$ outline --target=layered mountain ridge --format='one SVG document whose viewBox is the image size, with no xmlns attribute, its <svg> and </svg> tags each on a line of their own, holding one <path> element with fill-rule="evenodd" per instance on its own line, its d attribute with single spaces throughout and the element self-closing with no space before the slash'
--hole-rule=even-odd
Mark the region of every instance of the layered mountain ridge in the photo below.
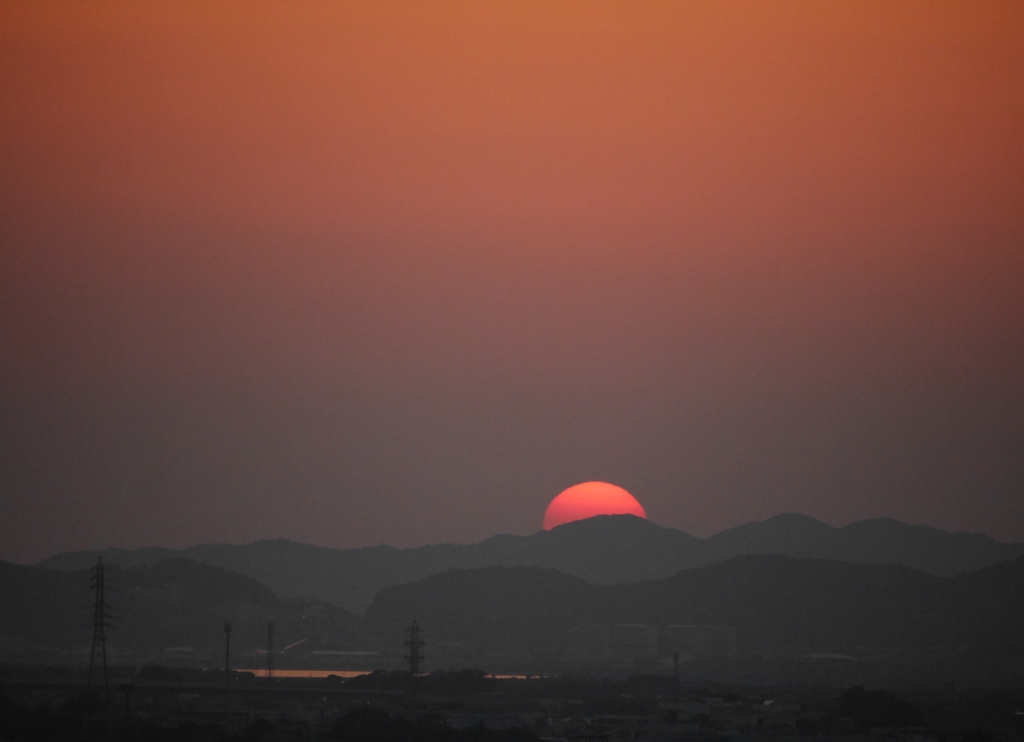
<svg viewBox="0 0 1024 742">
<path fill-rule="evenodd" d="M 108 619 L 107 635 L 113 658 L 128 652 L 150 657 L 167 648 L 187 651 L 177 659 L 194 662 L 218 660 L 224 639 L 224 621 L 232 622 L 234 647 L 244 650 L 266 646 L 267 622 L 275 622 L 280 646 L 302 639 L 316 641 L 326 636 L 334 647 L 346 647 L 364 638 L 365 621 L 340 608 L 297 599 L 284 600 L 258 581 L 224 569 L 180 558 L 170 558 L 150 566 L 108 567 L 105 571 L 105 597 Z M 0 606 L 0 662 L 20 661 L 74 664 L 89 660 L 81 651 L 89 646 L 92 630 L 93 599 L 90 570 L 59 571 L 0 562 L 0 593 L 5 597 Z"/>
<path fill-rule="evenodd" d="M 902 649 L 950 654 L 985 653 L 1024 656 L 1024 557 L 955 576 L 941 577 L 897 565 L 868 565 L 770 555 L 747 555 L 683 571 L 666 578 L 630 584 L 594 585 L 553 570 L 535 567 L 500 567 L 442 572 L 412 584 L 392 586 L 380 592 L 367 613 L 369 621 L 402 626 L 415 619 L 440 639 L 468 644 L 483 650 L 511 651 L 518 647 L 539 647 L 544 653 L 557 654 L 568 630 L 586 624 L 665 627 L 672 625 L 724 625 L 736 629 L 740 655 L 835 653 L 861 655 Z"/>
<path fill-rule="evenodd" d="M 80 570 L 92 566 L 101 555 L 107 563 L 128 567 L 152 565 L 177 557 L 224 568 L 258 580 L 279 595 L 326 601 L 363 614 L 381 589 L 412 582 L 449 570 L 525 566 L 549 568 L 600 586 L 663 579 L 684 570 L 720 562 L 742 555 L 761 554 L 865 564 L 894 564 L 944 577 L 973 571 L 1024 555 L 1024 543 L 1006 544 L 983 535 L 952 533 L 925 526 L 913 526 L 891 519 L 864 520 L 837 529 L 804 515 L 784 514 L 770 519 L 732 528 L 705 539 L 631 516 L 598 516 L 527 536 L 499 535 L 471 545 L 442 544 L 403 549 L 386 546 L 345 549 L 319 547 L 280 539 L 243 545 L 205 544 L 178 550 L 152 547 L 132 550 L 110 549 L 59 554 L 36 565 L 55 570 Z"/>
<path fill-rule="evenodd" d="M 761 682 L 770 677 L 844 684 L 871 682 L 931 682 L 936 676 L 978 683 L 1017 683 L 1024 675 L 1024 557 L 946 578 L 897 565 L 873 565 L 769 555 L 748 555 L 682 571 L 663 579 L 599 586 L 545 567 L 527 566 L 452 569 L 380 591 L 363 619 L 332 606 L 301 599 L 282 599 L 256 580 L 176 557 L 150 566 L 107 569 L 110 649 L 113 662 L 218 667 L 224 651 L 223 621 L 232 621 L 235 667 L 260 667 L 265 660 L 267 622 L 275 623 L 277 667 L 371 670 L 401 668 L 405 630 L 414 619 L 424 629 L 431 668 L 485 667 L 492 672 L 558 673 L 585 668 L 667 672 L 674 651 L 694 651 L 690 677 L 709 673 Z M 0 663 L 80 666 L 88 660 L 90 599 L 88 571 L 67 572 L 0 562 Z M 731 638 L 729 647 L 701 643 L 713 637 Z"/>
</svg>

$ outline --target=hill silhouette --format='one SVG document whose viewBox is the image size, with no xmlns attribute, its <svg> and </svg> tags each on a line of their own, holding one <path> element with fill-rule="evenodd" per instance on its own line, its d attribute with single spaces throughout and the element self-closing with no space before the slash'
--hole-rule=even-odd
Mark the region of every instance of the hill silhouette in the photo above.
<svg viewBox="0 0 1024 742">
<path fill-rule="evenodd" d="M 1020 675 L 1024 654 L 1024 557 L 945 578 L 898 565 L 870 565 L 769 555 L 746 555 L 643 582 L 597 585 L 546 567 L 522 566 L 449 570 L 381 590 L 363 619 L 327 604 L 279 597 L 259 581 L 216 567 L 174 557 L 150 566 L 108 569 L 107 585 L 115 623 L 109 635 L 114 660 L 220 666 L 225 619 L 234 622 L 233 645 L 240 662 L 255 662 L 256 652 L 264 647 L 266 623 L 273 620 L 280 647 L 304 639 L 304 650 L 323 650 L 331 663 L 348 650 L 376 652 L 360 662 L 392 664 L 399 660 L 403 629 L 416 619 L 426 631 L 433 661 L 451 667 L 496 663 L 511 670 L 576 662 L 564 648 L 583 635 L 581 627 L 647 626 L 658 636 L 660 657 L 671 653 L 665 642 L 669 625 L 730 627 L 734 631 L 738 657 L 776 659 L 816 656 L 880 658 L 897 668 L 909 657 L 939 657 L 990 677 L 996 664 Z M 91 632 L 89 574 L 0 563 L 0 657 L 5 661 L 78 664 L 86 661 Z M 169 647 L 180 653 L 168 658 Z"/>
<path fill-rule="evenodd" d="M 114 566 L 106 569 L 106 597 L 112 613 L 108 641 L 113 657 L 126 653 L 159 659 L 158 653 L 165 648 L 176 648 L 179 660 L 222 659 L 223 624 L 226 619 L 233 623 L 232 641 L 238 655 L 266 647 L 267 622 L 274 621 L 279 647 L 300 639 L 341 649 L 350 646 L 365 634 L 365 621 L 341 608 L 299 600 L 282 600 L 259 581 L 212 566 L 174 557 L 152 565 L 124 569 Z M 82 662 L 91 640 L 93 596 L 90 590 L 90 574 L 85 571 L 64 572 L 0 562 L 0 651 L 8 660 L 22 657 L 37 661 Z"/>
<path fill-rule="evenodd" d="M 1024 554 L 1024 544 L 1005 544 L 983 535 L 950 533 L 923 526 L 912 526 L 890 519 L 875 519 L 834 528 L 807 516 L 788 514 L 734 528 L 704 539 L 628 515 L 595 517 L 526 536 L 499 535 L 471 545 L 433 545 L 406 549 L 384 546 L 342 550 L 318 547 L 280 539 L 239 546 L 223 544 L 199 545 L 178 551 L 160 548 L 129 550 L 113 549 L 62 554 L 40 562 L 38 566 L 63 570 L 87 569 L 102 555 L 107 562 L 128 566 L 150 565 L 177 556 L 227 569 L 259 580 L 280 595 L 326 601 L 358 613 L 364 612 L 380 589 L 413 581 L 451 569 L 472 569 L 490 566 L 533 566 L 549 568 L 597 584 L 617 584 L 663 578 L 682 570 L 749 554 L 770 554 L 868 564 L 897 564 L 942 576 L 979 569 Z"/>
<path fill-rule="evenodd" d="M 525 567 L 455 570 L 431 576 L 413 584 L 393 586 L 381 591 L 367 613 L 369 620 L 400 625 L 416 618 L 428 633 L 440 639 L 470 644 L 482 650 L 517 651 L 528 647 L 556 653 L 567 631 L 580 624 L 713 625 L 735 626 L 741 653 L 856 655 L 895 648 L 991 653 L 1024 657 L 1024 558 L 952 577 L 940 577 L 897 565 L 866 565 L 755 554 L 684 571 L 665 579 L 622 585 L 592 585 L 549 569 Z"/>
</svg>

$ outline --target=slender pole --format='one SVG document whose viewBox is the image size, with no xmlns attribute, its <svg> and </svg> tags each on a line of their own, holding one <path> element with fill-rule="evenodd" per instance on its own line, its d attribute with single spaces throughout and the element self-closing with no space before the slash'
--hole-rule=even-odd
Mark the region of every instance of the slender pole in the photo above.
<svg viewBox="0 0 1024 742">
<path fill-rule="evenodd" d="M 273 647 L 274 625 L 272 622 L 268 624 L 268 633 L 267 656 L 267 677 L 269 678 L 273 677 Z"/>
<path fill-rule="evenodd" d="M 224 680 L 225 686 L 225 690 L 227 690 L 229 686 L 230 676 L 230 640 L 232 628 L 232 624 L 229 622 L 224 622 L 225 642 L 225 675 Z"/>
<path fill-rule="evenodd" d="M 121 684 L 121 688 L 124 693 L 125 697 L 125 703 L 126 717 L 130 717 L 130 702 L 131 694 L 134 689 L 134 685 L 130 683 Z"/>
</svg>

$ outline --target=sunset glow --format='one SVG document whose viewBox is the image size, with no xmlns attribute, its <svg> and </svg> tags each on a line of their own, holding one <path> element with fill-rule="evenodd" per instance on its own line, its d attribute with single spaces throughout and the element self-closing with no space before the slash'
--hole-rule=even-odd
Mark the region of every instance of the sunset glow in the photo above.
<svg viewBox="0 0 1024 742">
<path fill-rule="evenodd" d="M 881 516 L 1012 540 L 1024 539 L 1024 342 L 1024 43 L 1024 5 L 1008 0 L 593 1 L 292 3 L 281 0 L 147 2 L 37 0 L 0 3 L 0 493 L 0 559 L 28 562 L 100 545 L 179 546 L 283 537 L 333 547 L 474 542 L 498 533 L 528 533 L 554 493 L 595 476 L 630 484 L 662 525 L 702 535 L 784 512 L 806 513 L 832 525 Z"/>
<path fill-rule="evenodd" d="M 606 482 L 592 481 L 576 485 L 565 490 L 552 500 L 546 510 L 543 523 L 543 529 L 548 530 L 563 524 L 600 515 L 618 515 L 627 514 L 647 519 L 646 512 L 637 500 L 625 489 Z"/>
</svg>

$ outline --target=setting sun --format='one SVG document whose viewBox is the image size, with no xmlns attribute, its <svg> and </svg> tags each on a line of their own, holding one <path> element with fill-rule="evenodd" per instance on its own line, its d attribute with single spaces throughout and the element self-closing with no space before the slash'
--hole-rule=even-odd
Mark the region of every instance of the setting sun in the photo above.
<svg viewBox="0 0 1024 742">
<path fill-rule="evenodd" d="M 627 514 L 646 519 L 646 512 L 634 496 L 621 487 L 606 482 L 592 481 L 573 486 L 565 490 L 552 500 L 546 510 L 543 522 L 543 529 L 548 530 L 563 524 L 600 515 L 614 515 Z"/>
</svg>

